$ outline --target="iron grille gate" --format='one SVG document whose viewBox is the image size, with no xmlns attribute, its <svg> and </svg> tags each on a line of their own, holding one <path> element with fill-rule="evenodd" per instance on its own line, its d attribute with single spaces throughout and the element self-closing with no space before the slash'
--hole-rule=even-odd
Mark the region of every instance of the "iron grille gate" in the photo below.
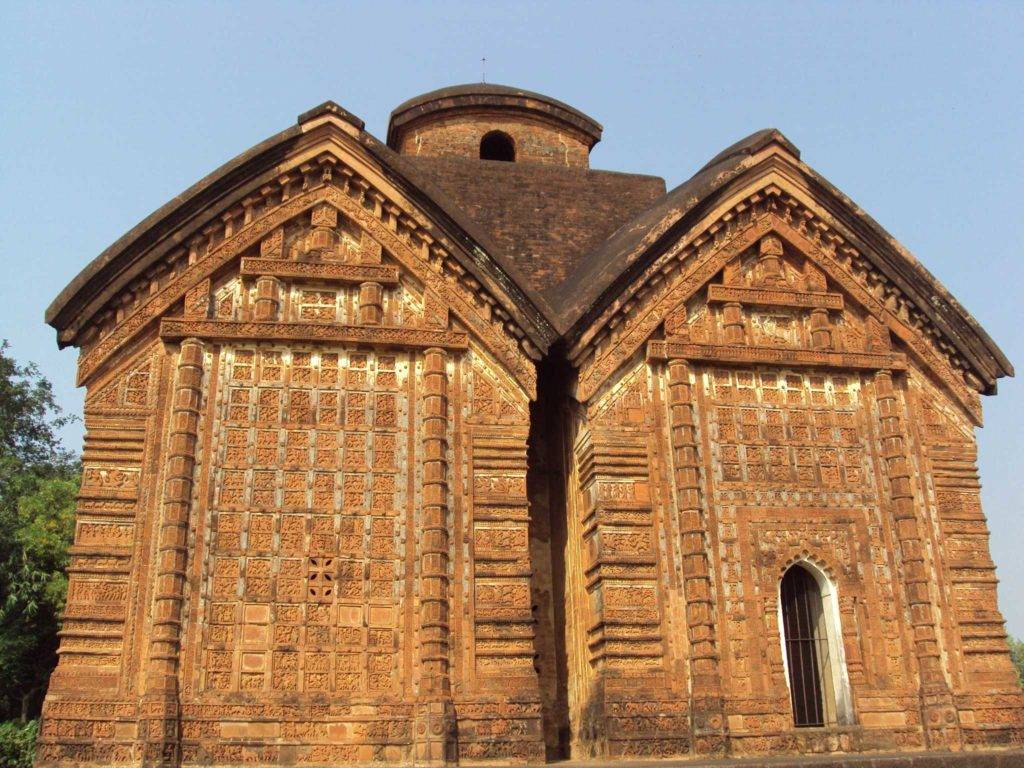
<svg viewBox="0 0 1024 768">
<path fill-rule="evenodd" d="M 821 625 L 823 609 L 821 593 L 817 582 L 805 568 L 795 566 L 787 572 L 781 583 L 781 601 L 791 698 L 795 724 L 799 727 L 825 726 L 823 698 L 822 671 L 830 669 L 829 649 L 826 637 Z"/>
</svg>

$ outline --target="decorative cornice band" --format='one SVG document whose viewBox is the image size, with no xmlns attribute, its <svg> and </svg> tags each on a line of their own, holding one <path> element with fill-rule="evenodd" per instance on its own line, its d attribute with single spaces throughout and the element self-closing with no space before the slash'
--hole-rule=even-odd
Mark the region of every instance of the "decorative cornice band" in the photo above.
<svg viewBox="0 0 1024 768">
<path fill-rule="evenodd" d="M 399 280 L 398 266 L 389 265 L 359 264 L 319 262 L 315 263 L 286 260 L 245 257 L 241 261 L 240 273 L 245 276 L 270 276 L 289 279 L 306 279 L 351 284 L 359 284 L 365 282 L 375 282 L 385 285 L 397 285 Z"/>
<path fill-rule="evenodd" d="M 837 352 L 820 350 L 709 344 L 702 344 L 669 339 L 649 341 L 647 347 L 647 360 L 660 361 L 680 359 L 716 363 L 791 365 L 852 370 L 903 370 L 907 368 L 906 356 L 900 353 Z"/>
<path fill-rule="evenodd" d="M 822 308 L 830 310 L 840 310 L 844 309 L 843 296 L 839 293 L 802 291 L 784 288 L 763 288 L 709 284 L 708 289 L 708 302 L 713 303 L 735 302 L 746 305 L 757 306 L 778 306 L 808 309 Z"/>
<path fill-rule="evenodd" d="M 285 341 L 315 343 L 329 342 L 425 349 L 433 347 L 455 350 L 469 349 L 467 333 L 405 327 L 359 326 L 298 322 L 266 322 L 203 320 L 185 320 L 169 318 L 160 322 L 160 337 L 166 341 L 178 341 L 190 337 L 219 341 Z"/>
<path fill-rule="evenodd" d="M 133 406 L 121 406 L 93 405 L 86 404 L 84 411 L 85 416 L 90 417 L 103 418 L 136 419 L 142 422 L 151 415 L 152 411 L 148 408 Z"/>
</svg>

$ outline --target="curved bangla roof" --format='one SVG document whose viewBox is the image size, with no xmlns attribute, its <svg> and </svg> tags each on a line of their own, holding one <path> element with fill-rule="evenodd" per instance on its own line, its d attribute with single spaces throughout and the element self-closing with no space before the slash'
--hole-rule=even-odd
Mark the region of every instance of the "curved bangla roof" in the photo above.
<svg viewBox="0 0 1024 768">
<path fill-rule="evenodd" d="M 984 393 L 993 393 L 998 377 L 1014 374 L 1010 362 L 979 324 L 917 260 L 865 212 L 801 160 L 799 150 L 775 128 L 758 131 L 722 151 L 685 182 L 666 193 L 663 180 L 650 176 L 554 166 L 484 162 L 462 158 L 402 156 L 365 131 L 363 121 L 331 101 L 300 115 L 297 124 L 243 152 L 151 214 L 88 264 L 47 308 L 46 321 L 57 329 L 60 345 L 70 345 L 111 297 L 209 220 L 209 212 L 236 205 L 253 189 L 275 177 L 284 160 L 326 121 L 340 127 L 363 149 L 366 157 L 429 216 L 442 235 L 459 242 L 474 257 L 465 267 L 485 285 L 495 286 L 517 306 L 507 307 L 541 350 L 560 338 L 575 340 L 640 272 L 727 196 L 757 175 L 766 161 L 782 165 L 813 192 L 813 196 L 864 243 L 878 268 L 921 309 L 969 364 Z M 435 110 L 466 106 L 539 109 L 600 139 L 601 126 L 583 113 L 547 96 L 505 86 L 476 84 L 439 89 L 406 101 L 392 112 L 389 139 L 401 124 Z"/>
<path fill-rule="evenodd" d="M 688 179 L 620 227 L 569 274 L 564 285 L 573 287 L 572 297 L 563 295 L 563 323 L 572 323 L 566 329 L 570 336 L 585 325 L 585 318 L 596 313 L 613 298 L 612 293 L 683 232 L 733 186 L 740 184 L 750 173 L 754 157 L 771 147 L 790 159 L 796 172 L 802 175 L 818 199 L 827 205 L 871 247 L 869 253 L 880 257 L 876 266 L 899 286 L 938 327 L 970 364 L 984 384 L 984 394 L 994 394 L 996 378 L 1014 375 L 1013 366 L 980 324 L 910 252 L 849 198 L 800 159 L 800 151 L 777 129 L 761 129 L 722 151 Z"/>
</svg>

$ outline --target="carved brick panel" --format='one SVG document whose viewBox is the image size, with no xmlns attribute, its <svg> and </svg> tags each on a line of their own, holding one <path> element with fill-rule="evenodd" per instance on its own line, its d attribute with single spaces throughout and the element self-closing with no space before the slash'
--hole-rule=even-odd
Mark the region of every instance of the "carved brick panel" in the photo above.
<svg viewBox="0 0 1024 768">
<path fill-rule="evenodd" d="M 402 353 L 383 354 L 342 349 L 309 350 L 261 347 L 224 350 L 217 413 L 211 441 L 209 544 L 202 566 L 204 576 L 197 609 L 205 619 L 197 626 L 196 647 L 202 647 L 193 675 L 196 695 L 204 697 L 235 692 L 263 697 L 320 691 L 349 695 L 384 694 L 398 689 L 399 619 L 395 606 L 407 588 L 401 580 L 404 545 L 406 489 L 397 476 L 407 461 L 409 355 Z"/>
</svg>

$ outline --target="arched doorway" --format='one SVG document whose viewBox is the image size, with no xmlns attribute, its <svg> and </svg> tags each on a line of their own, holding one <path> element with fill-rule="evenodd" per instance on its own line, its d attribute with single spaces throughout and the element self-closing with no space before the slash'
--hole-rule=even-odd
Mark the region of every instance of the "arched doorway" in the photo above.
<svg viewBox="0 0 1024 768">
<path fill-rule="evenodd" d="M 799 562 L 789 568 L 780 582 L 780 612 L 784 657 L 789 685 L 794 722 L 797 727 L 819 727 L 852 722 L 849 689 L 843 657 L 837 603 L 834 589 L 826 577 L 809 563 Z"/>
</svg>

